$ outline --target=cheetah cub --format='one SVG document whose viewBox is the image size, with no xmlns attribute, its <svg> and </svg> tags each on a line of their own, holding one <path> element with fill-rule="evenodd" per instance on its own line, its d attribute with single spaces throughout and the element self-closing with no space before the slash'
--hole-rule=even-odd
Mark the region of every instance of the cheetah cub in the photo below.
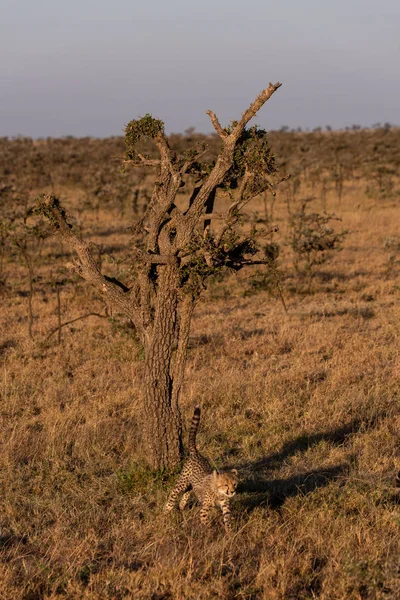
<svg viewBox="0 0 400 600">
<path fill-rule="evenodd" d="M 216 504 L 221 507 L 225 529 L 229 534 L 231 530 L 230 523 L 230 516 L 229 499 L 235 495 L 238 480 L 237 469 L 232 469 L 231 471 L 219 474 L 212 469 L 208 461 L 198 451 L 196 447 L 196 437 L 200 420 L 200 407 L 196 405 L 193 416 L 189 434 L 189 458 L 185 464 L 176 484 L 169 497 L 165 510 L 170 512 L 174 507 L 179 496 L 183 494 L 179 504 L 180 511 L 185 508 L 192 489 L 201 504 L 200 519 L 203 524 L 210 524 L 210 510 Z"/>
</svg>

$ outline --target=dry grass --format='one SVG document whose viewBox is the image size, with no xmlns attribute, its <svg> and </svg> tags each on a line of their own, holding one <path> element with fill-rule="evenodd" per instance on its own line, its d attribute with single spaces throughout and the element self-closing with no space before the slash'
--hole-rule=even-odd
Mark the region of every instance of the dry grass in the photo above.
<svg viewBox="0 0 400 600">
<path fill-rule="evenodd" d="M 338 211 L 351 233 L 342 252 L 316 275 L 312 295 L 290 291 L 293 281 L 286 279 L 288 312 L 264 290 L 249 296 L 249 273 L 211 285 L 194 316 L 182 410 L 189 421 L 195 399 L 204 409 L 198 445 L 218 467 L 237 467 L 241 472 L 241 487 L 233 505 L 235 532 L 231 540 L 226 539 L 219 519 L 209 531 L 199 524 L 198 506 L 171 517 L 163 515 L 162 508 L 172 481 L 146 470 L 136 419 L 142 364 L 141 352 L 128 329 L 92 316 L 62 329 L 62 343 L 58 346 L 56 333 L 45 343 L 46 334 L 57 326 L 56 295 L 46 282 L 63 271 L 53 257 L 61 250 L 56 240 L 48 241 L 36 271 L 33 342 L 27 336 L 27 279 L 23 265 L 9 264 L 8 286 L 3 292 L 1 353 L 0 554 L 0 599 L 31 600 L 60 597 L 92 600 L 118 598 L 153 599 L 297 599 L 314 598 L 329 599 L 400 598 L 400 493 L 393 485 L 400 463 L 399 271 L 393 262 L 389 268 L 385 239 L 398 235 L 399 205 L 387 200 L 364 199 L 361 187 L 346 194 L 339 208 L 330 197 L 327 208 Z M 61 291 L 62 318 L 65 322 L 89 311 L 102 312 L 102 303 L 83 282 L 65 284 Z M 87 228 L 96 232 L 94 239 L 118 249 L 129 238 L 118 230 L 115 216 L 102 212 L 98 223 L 88 215 Z M 278 200 L 277 219 L 285 236 L 284 203 Z M 282 265 L 289 269 L 290 258 L 287 250 Z M 226 563 L 231 552 L 234 567 Z"/>
</svg>

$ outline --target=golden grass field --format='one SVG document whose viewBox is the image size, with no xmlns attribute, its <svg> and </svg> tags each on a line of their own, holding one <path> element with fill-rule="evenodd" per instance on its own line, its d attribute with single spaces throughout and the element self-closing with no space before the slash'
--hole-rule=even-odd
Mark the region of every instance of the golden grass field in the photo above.
<svg viewBox="0 0 400 600">
<path fill-rule="evenodd" d="M 14 259 L 7 262 L 8 279 L 1 296 L 0 481 L 0 600 L 79 599 L 291 599 L 400 599 L 400 488 L 396 488 L 396 474 L 400 467 L 400 250 L 388 249 L 387 239 L 398 239 L 400 218 L 399 200 L 365 197 L 363 181 L 346 186 L 340 205 L 332 191 L 327 196 L 327 209 L 339 215 L 348 233 L 343 249 L 317 270 L 310 294 L 296 288 L 290 249 L 283 245 L 287 235 L 287 216 L 283 193 L 276 198 L 275 221 L 281 229 L 276 238 L 282 245 L 281 265 L 287 314 L 280 301 L 265 290 L 251 291 L 252 272 L 247 271 L 211 284 L 195 310 L 182 404 L 187 428 L 195 402 L 203 407 L 198 447 L 218 467 L 236 467 L 240 473 L 240 489 L 232 504 L 234 536 L 226 539 L 218 512 L 212 529 L 199 524 L 199 507 L 194 505 L 181 514 L 165 515 L 162 508 L 174 479 L 147 470 L 137 420 L 143 357 L 130 328 L 115 314 L 113 320 L 92 316 L 62 328 L 61 344 L 50 332 L 57 328 L 57 297 L 51 281 L 67 276 L 68 250 L 54 237 L 48 239 L 35 265 L 33 341 L 28 336 L 27 267 Z M 120 257 L 128 240 L 129 214 L 122 221 L 115 211 L 102 208 L 98 214 L 82 214 L 83 234 Z M 75 277 L 60 288 L 61 316 L 63 323 L 90 312 L 104 314 L 104 303 L 85 282 Z M 57 189 L 72 215 L 79 199 L 79 189 Z"/>
</svg>

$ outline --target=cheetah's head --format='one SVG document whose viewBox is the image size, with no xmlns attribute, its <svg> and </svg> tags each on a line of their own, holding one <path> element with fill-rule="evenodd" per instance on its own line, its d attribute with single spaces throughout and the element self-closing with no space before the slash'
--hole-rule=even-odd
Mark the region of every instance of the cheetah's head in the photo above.
<svg viewBox="0 0 400 600">
<path fill-rule="evenodd" d="M 232 497 L 235 495 L 238 482 L 238 473 L 236 469 L 231 470 L 219 474 L 214 470 L 213 474 L 214 484 L 217 490 L 218 495 L 222 497 Z"/>
</svg>

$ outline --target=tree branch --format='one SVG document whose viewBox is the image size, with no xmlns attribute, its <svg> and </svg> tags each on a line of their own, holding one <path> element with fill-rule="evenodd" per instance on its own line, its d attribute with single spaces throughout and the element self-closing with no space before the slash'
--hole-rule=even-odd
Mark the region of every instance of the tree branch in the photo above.
<svg viewBox="0 0 400 600">
<path fill-rule="evenodd" d="M 220 220 L 226 218 L 226 215 L 223 213 L 217 213 L 213 212 L 211 213 L 205 213 L 201 215 L 200 216 L 200 220 L 206 220 L 204 221 L 211 220 Z"/>
<path fill-rule="evenodd" d="M 50 331 L 50 333 L 46 336 L 45 341 L 49 340 L 52 335 L 61 329 L 61 328 L 71 324 L 80 320 L 82 320 L 91 316 L 94 316 L 102 318 L 109 318 L 109 315 L 106 314 L 104 315 L 95 312 L 91 312 L 63 323 L 60 323 L 57 327 Z"/>
<path fill-rule="evenodd" d="M 233 164 L 233 157 L 236 144 L 245 127 L 250 120 L 281 85 L 282 84 L 278 82 L 274 84 L 269 83 L 269 87 L 261 92 L 247 110 L 243 114 L 241 119 L 229 135 L 224 132 L 215 114 L 211 111 L 207 111 L 218 134 L 221 137 L 223 146 L 215 164 L 212 170 L 200 187 L 190 206 L 185 215 L 185 219 L 187 224 L 186 231 L 179 235 L 178 234 L 177 245 L 180 249 L 187 244 L 208 200 L 210 196 L 217 186 L 221 184 L 225 176 Z"/>
<path fill-rule="evenodd" d="M 172 164 L 173 160 L 173 153 L 169 145 L 168 141 L 164 132 L 160 130 L 153 139 L 160 153 L 161 161 L 160 159 L 161 169 L 167 170 L 171 174 L 175 171 Z"/>
<path fill-rule="evenodd" d="M 234 211 L 237 212 L 240 210 L 255 197 L 262 193 L 265 190 L 270 189 L 273 195 L 275 195 L 274 187 L 283 181 L 287 180 L 291 175 L 288 175 L 281 178 L 276 182 L 272 183 L 265 177 L 264 185 L 246 194 L 246 190 L 248 190 L 249 184 L 254 177 L 253 173 L 246 171 L 240 186 L 237 199 L 232 203 L 227 212 L 224 223 L 215 238 L 216 245 L 218 246 L 222 238 L 229 226 L 230 226 L 237 221 L 238 217 L 234 217 Z M 270 232 L 265 235 L 269 235 Z"/>
<path fill-rule="evenodd" d="M 156 167 L 160 165 L 160 160 L 158 159 L 149 159 L 137 152 L 136 153 L 138 157 L 139 157 L 140 161 L 136 161 L 132 159 L 123 159 L 122 162 L 124 164 L 130 164 L 133 166 L 143 166 Z"/>
<path fill-rule="evenodd" d="M 222 128 L 216 115 L 213 111 L 207 109 L 206 113 L 210 118 L 214 128 L 221 139 L 223 139 L 227 137 L 228 133 Z"/>
<path fill-rule="evenodd" d="M 238 193 L 238 197 L 229 207 L 225 216 L 225 223 L 223 224 L 215 238 L 215 243 L 218 247 L 220 243 L 223 236 L 227 230 L 233 223 L 237 221 L 238 217 L 235 218 L 234 215 L 240 205 L 246 188 L 248 183 L 251 178 L 251 174 L 247 169 L 242 179 L 240 187 Z"/>
<path fill-rule="evenodd" d="M 186 173 L 192 165 L 208 152 L 209 152 L 210 149 L 208 145 L 204 143 L 201 143 L 194 151 L 194 155 L 189 158 L 185 161 L 180 171 L 182 175 Z"/>
<path fill-rule="evenodd" d="M 89 244 L 78 237 L 72 230 L 71 226 L 67 221 L 65 210 L 61 206 L 58 199 L 54 196 L 50 195 L 43 195 L 39 200 L 37 210 L 47 218 L 55 231 L 68 243 L 77 254 L 79 261 L 77 268 L 78 273 L 86 280 L 92 284 L 110 303 L 116 306 L 131 319 L 140 333 L 144 331 L 139 315 L 139 307 L 136 300 L 123 290 L 120 283 L 116 283 L 110 278 L 103 276 L 99 270 L 91 252 Z"/>
<path fill-rule="evenodd" d="M 269 86 L 260 93 L 255 100 L 250 106 L 243 114 L 241 119 L 232 131 L 231 136 L 237 140 L 240 136 L 248 122 L 255 116 L 260 109 L 265 103 L 282 84 L 280 82 L 274 83 L 276 84 L 269 83 Z"/>
</svg>

